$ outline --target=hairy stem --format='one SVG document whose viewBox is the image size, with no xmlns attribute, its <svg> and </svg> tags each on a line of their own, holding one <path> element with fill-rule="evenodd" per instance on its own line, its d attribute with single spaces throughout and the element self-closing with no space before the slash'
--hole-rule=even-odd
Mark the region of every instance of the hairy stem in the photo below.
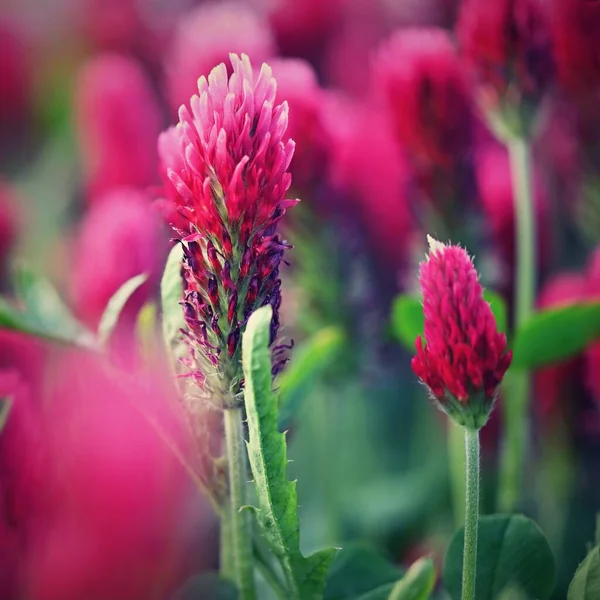
<svg viewBox="0 0 600 600">
<path fill-rule="evenodd" d="M 225 578 L 235 580 L 235 565 L 233 551 L 233 546 L 231 542 L 232 538 L 232 533 L 230 512 L 227 510 L 222 513 L 220 521 L 220 555 L 219 559 L 220 565 L 220 574 Z"/>
<path fill-rule="evenodd" d="M 516 241 L 516 279 L 514 303 L 516 331 L 530 318 L 534 308 L 536 279 L 536 234 L 530 149 L 528 140 L 524 137 L 517 137 L 508 142 L 515 211 Z M 528 444 L 529 420 L 528 412 L 531 383 L 529 372 L 520 372 L 513 374 L 510 393 L 505 394 L 504 403 L 505 440 L 502 458 L 499 506 L 501 510 L 507 512 L 513 511 L 520 498 L 523 468 Z"/>
<path fill-rule="evenodd" d="M 465 517 L 464 494 L 465 470 L 464 441 L 463 428 L 449 420 L 447 435 L 447 447 L 450 470 L 450 478 L 454 519 L 456 528 L 459 528 L 464 522 Z"/>
<path fill-rule="evenodd" d="M 229 514 L 225 519 L 225 531 L 229 530 L 228 540 L 221 540 L 226 543 L 220 555 L 225 559 L 221 567 L 227 568 L 227 564 L 232 558 L 234 578 L 237 584 L 241 600 L 256 600 L 256 596 L 253 567 L 253 551 L 250 512 L 241 508 L 246 505 L 247 465 L 247 453 L 245 445 L 243 430 L 243 415 L 241 407 L 224 410 L 225 434 L 228 464 L 230 501 Z"/>
<path fill-rule="evenodd" d="M 463 562 L 462 585 L 462 600 L 475 600 L 476 580 L 477 549 L 478 527 L 479 499 L 480 459 L 479 431 L 465 428 L 466 478 L 465 509 L 464 545 Z"/>
</svg>

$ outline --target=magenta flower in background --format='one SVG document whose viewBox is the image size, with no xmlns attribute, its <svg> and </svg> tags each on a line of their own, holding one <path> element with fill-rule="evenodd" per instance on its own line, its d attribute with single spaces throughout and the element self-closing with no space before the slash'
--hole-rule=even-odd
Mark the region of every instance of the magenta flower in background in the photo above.
<svg viewBox="0 0 600 600">
<path fill-rule="evenodd" d="M 417 176 L 429 198 L 436 199 L 440 175 L 447 184 L 444 195 L 455 193 L 460 184 L 452 178 L 458 176 L 460 162 L 467 153 L 471 143 L 471 127 L 472 115 L 470 99 L 461 64 L 456 53 L 449 32 L 436 28 L 410 28 L 397 31 L 382 46 L 376 56 L 373 67 L 373 83 L 375 91 L 385 100 L 393 128 L 399 141 L 404 147 L 414 166 Z M 446 199 L 437 197 L 438 204 Z"/>
<path fill-rule="evenodd" d="M 514 126 L 514 117 L 506 116 L 506 111 L 518 111 L 520 117 L 530 120 L 552 80 L 554 72 L 549 24 L 543 2 L 539 0 L 499 0 L 493 3 L 482 0 L 463 0 L 459 14 L 456 32 L 461 54 L 476 86 L 477 97 L 485 114 L 489 116 L 500 113 Z"/>
<path fill-rule="evenodd" d="M 554 46 L 559 82 L 564 90 L 572 97 L 579 99 L 596 93 L 600 87 L 600 48 L 598 41 L 600 34 L 600 6 L 597 2 L 584 0 L 555 0 L 549 4 L 552 21 L 552 29 Z"/>
<path fill-rule="evenodd" d="M 326 2 L 319 0 L 305 0 L 301 3 L 294 0 L 250 0 L 251 4 L 257 8 L 261 14 L 266 14 L 274 30 L 279 48 L 287 56 L 298 56 L 317 63 L 325 44 L 332 30 L 339 22 L 347 8 L 355 0 L 330 0 Z"/>
<path fill-rule="evenodd" d="M 597 178 L 597 166 L 600 161 L 600 154 L 598 140 L 600 140 L 600 119 L 598 111 L 598 95 L 600 91 L 600 48 L 598 42 L 600 38 L 600 6 L 597 2 L 582 0 L 556 0 L 550 4 L 553 30 L 554 48 L 558 70 L 558 78 L 560 87 L 576 115 L 576 128 L 581 154 L 583 173 Z"/>
<path fill-rule="evenodd" d="M 169 192 L 183 223 L 172 223 L 184 247 L 185 289 L 183 303 L 191 354 L 188 363 L 191 375 L 209 399 L 222 407 L 232 404 L 241 384 L 239 370 L 242 331 L 252 311 L 269 303 L 273 308 L 271 343 L 277 339 L 281 298 L 280 262 L 287 245 L 276 231 L 278 221 L 296 201 L 285 199 L 292 180 L 288 170 L 294 151 L 294 142 L 287 137 L 288 103 L 275 105 L 277 89 L 270 67 L 264 63 L 260 71 L 254 71 L 247 56 L 231 54 L 232 75 L 228 78 L 226 65 L 222 64 L 212 70 L 208 78 L 201 77 L 198 83 L 199 95 L 192 97 L 189 110 L 185 105 L 180 109 L 178 126 L 162 134 L 159 144 L 169 180 L 177 193 Z M 274 370 L 280 369 L 284 362 L 275 349 Z M 175 154 L 164 156 L 165 149 L 175 150 Z"/>
<path fill-rule="evenodd" d="M 0 437 L 0 588 L 3 598 L 10 600 L 23 597 L 22 588 L 25 580 L 24 559 L 32 544 L 32 537 L 36 523 L 36 515 L 39 508 L 39 487 L 44 468 L 44 459 L 41 444 L 42 435 L 40 419 L 32 403 L 31 389 L 18 371 L 10 369 L 6 370 L 0 364 L 0 401 L 4 402 L 9 399 L 11 406 L 8 419 Z"/>
<path fill-rule="evenodd" d="M 430 250 L 428 257 L 421 265 L 419 279 L 422 290 L 425 325 L 424 340 L 418 335 L 416 342 L 417 355 L 411 361 L 412 370 L 427 387 L 439 406 L 461 425 L 479 429 L 485 424 L 493 406 L 498 386 L 511 363 L 512 352 L 507 350 L 506 336 L 498 331 L 495 319 L 489 304 L 483 298 L 483 290 L 478 280 L 478 275 L 471 259 L 465 250 L 458 246 L 447 246 L 429 238 Z"/>
<path fill-rule="evenodd" d="M 23 558 L 25 588 L 21 596 L 45 600 L 164 600 L 193 572 L 206 567 L 211 558 L 213 540 L 206 534 L 209 507 L 202 502 L 184 470 L 150 425 L 143 411 L 148 413 L 170 431 L 171 416 L 166 407 L 175 399 L 169 375 L 154 367 L 153 372 L 139 371 L 119 372 L 101 358 L 77 352 L 64 355 L 55 362 L 47 396 L 42 400 L 45 407 L 43 422 L 47 438 L 43 446 L 47 459 L 40 483 L 30 489 L 39 500 L 31 544 Z"/>
<path fill-rule="evenodd" d="M 329 178 L 335 190 L 343 196 L 348 205 L 341 205 L 336 209 L 343 214 L 354 213 L 364 229 L 374 254 L 386 271 L 390 268 L 395 274 L 406 261 L 409 245 L 406 240 L 416 226 L 410 208 L 407 189 L 410 181 L 411 170 L 385 118 L 381 117 L 370 104 L 354 104 L 346 99 L 329 95 L 326 101 L 324 111 L 324 121 L 331 144 L 331 160 Z"/>
<path fill-rule="evenodd" d="M 149 279 L 130 299 L 122 316 L 123 321 L 131 325 L 139 309 L 148 298 L 150 291 L 157 280 L 167 247 L 166 238 L 160 218 L 152 209 L 150 200 L 146 194 L 131 188 L 118 188 L 98 198 L 98 202 L 88 208 L 77 233 L 73 252 L 74 262 L 71 274 L 71 295 L 77 315 L 90 326 L 96 326 L 111 296 L 130 278 L 142 273 L 149 274 Z"/>
<path fill-rule="evenodd" d="M 25 40 L 25 32 L 17 28 L 16 24 L 0 20 L 0 126 L 9 128 L 19 123 L 26 117 L 30 102 L 31 82 L 32 76 L 29 52 Z"/>
<path fill-rule="evenodd" d="M 104 54 L 92 59 L 82 67 L 78 77 L 75 92 L 76 125 L 84 172 L 86 193 L 89 200 L 94 201 L 113 188 L 121 186 L 144 187 L 155 184 L 158 161 L 155 142 L 161 128 L 160 110 L 150 82 L 140 64 L 131 58 L 115 54 Z"/>
<path fill-rule="evenodd" d="M 6 261 L 11 250 L 16 240 L 19 227 L 19 214 L 15 200 L 12 192 L 8 186 L 0 181 L 0 279 L 4 271 Z"/>
<path fill-rule="evenodd" d="M 382 2 L 368 2 L 361 3 L 352 2 L 350 7 L 346 10 L 343 18 L 331 33 L 322 62 L 327 82 L 332 86 L 358 97 L 363 97 L 367 89 L 363 82 L 368 81 L 370 74 L 372 53 L 387 32 L 389 23 L 385 18 Z"/>
<path fill-rule="evenodd" d="M 165 66 L 167 91 L 171 106 L 176 112 L 183 103 L 187 103 L 198 88 L 198 78 L 203 75 L 207 76 L 215 65 L 227 60 L 230 53 L 246 53 L 257 62 L 261 62 L 277 54 L 276 44 L 268 20 L 245 3 L 233 0 L 229 0 L 225 2 L 201 5 L 182 17 L 175 32 Z"/>
<path fill-rule="evenodd" d="M 309 192 L 322 178 L 326 169 L 329 147 L 323 123 L 323 113 L 324 92 L 319 86 L 316 74 L 311 64 L 301 59 L 274 59 L 269 62 L 277 83 L 276 103 L 286 101 L 290 106 L 288 129 L 289 136 L 295 141 L 296 145 L 291 171 L 295 188 Z"/>
</svg>

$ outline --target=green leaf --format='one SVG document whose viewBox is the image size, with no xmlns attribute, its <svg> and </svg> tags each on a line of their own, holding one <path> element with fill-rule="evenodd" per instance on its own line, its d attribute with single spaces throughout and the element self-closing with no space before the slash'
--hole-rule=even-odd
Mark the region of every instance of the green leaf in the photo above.
<svg viewBox="0 0 600 600">
<path fill-rule="evenodd" d="M 9 414 L 12 407 L 12 401 L 10 397 L 0 398 L 0 434 L 5 426 L 8 419 Z"/>
<path fill-rule="evenodd" d="M 328 573 L 324 596 L 324 600 L 365 600 L 369 594 L 376 594 L 386 600 L 394 585 L 403 574 L 399 568 L 393 565 L 380 554 L 369 548 L 361 546 L 351 546 L 341 550 L 337 555 Z"/>
<path fill-rule="evenodd" d="M 598 600 L 600 597 L 600 545 L 591 550 L 587 556 L 578 568 L 570 585 L 568 591 L 567 600 Z"/>
<path fill-rule="evenodd" d="M 535 313 L 516 333 L 513 346 L 513 368 L 522 368 L 531 369 L 562 361 L 577 355 L 584 350 L 589 343 L 600 336 L 600 303 L 596 302 L 559 307 Z"/>
<path fill-rule="evenodd" d="M 312 390 L 318 378 L 332 363 L 335 359 L 344 342 L 344 332 L 338 327 L 331 326 L 323 329 L 302 343 L 294 352 L 294 359 L 279 377 L 278 381 L 280 409 L 279 422 L 282 431 L 287 429 L 298 412 L 302 403 L 308 396 Z"/>
<path fill-rule="evenodd" d="M 138 314 L 136 322 L 136 336 L 143 356 L 149 359 L 153 356 L 156 346 L 156 327 L 158 308 L 154 302 L 147 302 L 141 309 Z"/>
<path fill-rule="evenodd" d="M 401 342 L 410 352 L 415 352 L 415 342 L 418 335 L 423 336 L 424 326 L 424 319 L 422 301 L 420 297 L 409 295 L 399 295 L 394 299 L 392 310 L 392 331 L 397 340 Z"/>
<path fill-rule="evenodd" d="M 128 301 L 138 288 L 146 282 L 148 277 L 147 274 L 139 274 L 126 281 L 113 295 L 110 299 L 99 322 L 97 335 L 100 346 L 105 346 L 108 342 L 117 324 L 120 315 Z"/>
<path fill-rule="evenodd" d="M 508 312 L 506 303 L 503 297 L 491 290 L 484 289 L 483 294 L 484 299 L 490 304 L 491 309 L 496 321 L 497 327 L 500 332 L 507 333 L 508 331 Z"/>
<path fill-rule="evenodd" d="M 75 318 L 60 297 L 57 291 L 48 280 L 36 274 L 26 266 L 22 265 L 15 271 L 15 284 L 18 296 L 24 306 L 22 311 L 3 298 L 0 298 L 0 326 L 6 328 L 63 343 L 72 344 L 91 349 L 98 349 L 94 334 L 90 331 Z"/>
<path fill-rule="evenodd" d="M 411 566 L 404 577 L 395 585 L 390 594 L 388 600 L 427 600 L 433 590 L 435 583 L 435 569 L 433 561 L 429 558 L 421 558 Z"/>
<path fill-rule="evenodd" d="M 555 561 L 546 539 L 537 524 L 522 515 L 491 515 L 479 518 L 476 582 L 476 600 L 490 600 L 499 598 L 510 586 L 515 586 L 530 598 L 537 600 L 547 600 L 551 597 L 555 583 Z M 460 528 L 453 537 L 447 552 L 444 570 L 444 583 L 453 600 L 460 600 L 464 535 L 464 528 Z"/>
<path fill-rule="evenodd" d="M 254 311 L 249 320 L 242 341 L 242 352 L 245 383 L 245 399 L 249 436 L 248 446 L 249 459 L 258 500 L 257 520 L 274 554 L 281 564 L 290 600 L 321 600 L 327 572 L 335 554 L 333 549 L 322 550 L 308 557 L 301 555 L 296 484 L 287 478 L 287 453 L 285 435 L 278 432 L 278 401 L 272 389 L 271 362 L 271 352 L 269 348 L 270 328 L 272 310 L 269 305 Z"/>
<path fill-rule="evenodd" d="M 169 600 L 238 600 L 239 596 L 237 589 L 230 581 L 219 577 L 216 573 L 204 573 L 190 578 L 183 587 L 178 590 Z"/>
<path fill-rule="evenodd" d="M 176 369 L 177 360 L 185 351 L 182 343 L 180 330 L 186 327 L 182 308 L 180 302 L 183 296 L 183 282 L 181 273 L 183 257 L 183 250 L 180 244 L 176 244 L 170 251 L 163 274 L 161 282 L 161 298 L 163 338 L 168 355 L 171 359 L 174 370 Z"/>
</svg>

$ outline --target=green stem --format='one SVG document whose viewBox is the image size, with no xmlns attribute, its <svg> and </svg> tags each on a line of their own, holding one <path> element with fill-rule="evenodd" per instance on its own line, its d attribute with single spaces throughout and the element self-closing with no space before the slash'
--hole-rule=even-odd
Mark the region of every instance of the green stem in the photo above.
<svg viewBox="0 0 600 600">
<path fill-rule="evenodd" d="M 534 309 L 536 278 L 536 234 L 530 149 L 528 140 L 524 137 L 515 137 L 506 144 L 509 153 L 515 210 L 516 242 L 516 279 L 514 305 L 515 313 L 514 327 L 517 331 L 530 317 Z M 514 373 L 510 393 L 504 395 L 505 442 L 502 455 L 499 505 L 503 512 L 512 512 L 520 497 L 523 467 L 527 450 L 529 426 L 528 408 L 531 384 L 529 372 Z"/>
<path fill-rule="evenodd" d="M 268 551 L 263 546 L 260 540 L 255 539 L 253 547 L 254 549 L 254 558 L 255 564 L 265 580 L 279 599 L 284 600 L 289 600 L 289 593 L 282 582 L 279 576 L 275 571 L 269 559 Z"/>
<path fill-rule="evenodd" d="M 453 510 L 453 514 L 456 528 L 458 528 L 464 523 L 465 515 L 464 496 L 465 466 L 464 443 L 463 428 L 457 425 L 453 421 L 448 420 L 447 442 L 448 450 L 448 458 L 450 465 L 450 476 Z"/>
<path fill-rule="evenodd" d="M 229 511 L 224 511 L 221 516 L 220 523 L 220 572 L 221 576 L 228 579 L 235 580 L 235 565 L 233 552 L 231 520 Z"/>
<path fill-rule="evenodd" d="M 241 407 L 224 410 L 225 435 L 228 464 L 230 503 L 230 513 L 225 520 L 225 533 L 229 527 L 229 534 L 221 555 L 225 560 L 223 566 L 232 558 L 233 564 L 234 578 L 238 587 L 241 600 L 256 600 L 253 565 L 252 529 L 249 511 L 241 509 L 246 505 L 247 465 L 247 457 L 243 429 L 243 415 Z"/>
<path fill-rule="evenodd" d="M 475 600 L 476 580 L 477 548 L 478 526 L 479 500 L 480 458 L 479 431 L 465 428 L 466 476 L 465 515 L 463 564 L 462 585 L 462 600 Z"/>
</svg>

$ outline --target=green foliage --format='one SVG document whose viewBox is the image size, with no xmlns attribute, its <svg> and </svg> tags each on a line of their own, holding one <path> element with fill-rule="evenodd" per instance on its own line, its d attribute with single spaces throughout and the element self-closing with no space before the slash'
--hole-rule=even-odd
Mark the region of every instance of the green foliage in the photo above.
<svg viewBox="0 0 600 600">
<path fill-rule="evenodd" d="M 110 299 L 104 311 L 99 323 L 97 333 L 98 341 L 101 346 L 105 346 L 108 342 L 118 322 L 119 317 L 127 302 L 140 286 L 146 282 L 148 277 L 146 274 L 139 274 L 126 281 L 113 295 Z"/>
<path fill-rule="evenodd" d="M 415 352 L 415 341 L 418 335 L 423 336 L 424 326 L 424 319 L 422 302 L 420 298 L 415 296 L 401 294 L 395 298 L 392 308 L 392 330 L 395 338 L 405 346 L 409 350 Z"/>
<path fill-rule="evenodd" d="M 290 600 L 321 600 L 326 575 L 335 554 L 333 549 L 322 550 L 308 557 L 301 555 L 296 483 L 287 479 L 287 456 L 285 435 L 278 432 L 278 401 L 272 389 L 271 362 L 271 352 L 269 348 L 270 325 L 272 314 L 271 306 L 265 306 L 256 311 L 249 319 L 242 343 L 245 384 L 245 400 L 249 433 L 248 452 L 259 506 L 255 509 L 258 522 L 272 551 L 280 563 L 283 571 Z"/>
<path fill-rule="evenodd" d="M 435 570 L 433 561 L 428 558 L 421 558 L 410 567 L 406 574 L 400 581 L 396 583 L 387 600 L 428 600 L 435 584 Z"/>
<path fill-rule="evenodd" d="M 595 302 L 560 307 L 542 311 L 536 313 L 516 332 L 513 347 L 513 368 L 522 368 L 531 369 L 562 361 L 572 357 L 583 351 L 588 344 L 600 336 L 600 303 Z"/>
<path fill-rule="evenodd" d="M 516 586 L 529 598 L 537 600 L 548 600 L 551 596 L 555 583 L 555 561 L 545 537 L 537 525 L 532 521 L 521 515 L 492 515 L 481 517 L 479 521 L 476 584 L 476 600 L 490 600 L 498 598 L 512 586 Z M 460 600 L 463 556 L 464 528 L 460 528 L 454 535 L 448 549 L 444 569 L 444 583 L 453 600 Z"/>
<path fill-rule="evenodd" d="M 183 311 L 180 304 L 183 294 L 183 285 L 181 273 L 183 254 L 181 244 L 176 244 L 170 251 L 162 277 L 161 284 L 162 329 L 164 342 L 168 355 L 171 359 L 174 370 L 178 357 L 183 353 L 180 330 L 185 327 Z"/>
<path fill-rule="evenodd" d="M 415 352 L 415 341 L 418 335 L 424 336 L 424 319 L 422 301 L 420 297 L 412 295 L 400 294 L 395 299 L 392 308 L 391 326 L 394 337 L 411 352 Z M 495 318 L 499 331 L 507 332 L 508 322 L 506 301 L 498 294 L 489 290 L 484 290 L 483 295 L 485 300 L 489 303 Z"/>
<path fill-rule="evenodd" d="M 178 590 L 174 595 L 170 597 L 170 600 L 238 600 L 239 595 L 234 585 L 229 581 L 220 577 L 215 573 L 204 573 L 190 578 L 183 587 Z"/>
<path fill-rule="evenodd" d="M 484 299 L 490 304 L 490 307 L 495 318 L 498 330 L 501 332 L 508 333 L 508 311 L 505 299 L 497 293 L 487 289 L 484 289 L 483 294 Z"/>
<path fill-rule="evenodd" d="M 136 321 L 136 337 L 144 357 L 151 358 L 155 352 L 156 342 L 156 328 L 158 308 L 154 302 L 147 302 L 141 309 L 138 314 Z"/>
<path fill-rule="evenodd" d="M 15 270 L 15 285 L 18 298 L 23 308 L 15 306 L 5 299 L 0 297 L 0 327 L 67 344 L 71 344 L 90 349 L 96 349 L 95 336 L 73 316 L 70 310 L 64 303 L 56 290 L 48 280 L 38 275 L 23 264 Z"/>
<path fill-rule="evenodd" d="M 9 414 L 12 407 L 12 401 L 10 397 L 0 398 L 0 434 L 5 426 L 8 419 Z"/>
<path fill-rule="evenodd" d="M 402 571 L 388 562 L 385 558 L 373 550 L 362 546 L 352 546 L 343 549 L 338 553 L 327 576 L 327 582 L 323 600 L 386 600 L 397 582 L 403 575 Z"/>
<path fill-rule="evenodd" d="M 339 327 L 331 326 L 321 330 L 302 343 L 294 352 L 294 359 L 280 376 L 277 382 L 279 393 L 280 412 L 279 416 L 280 430 L 284 431 L 290 426 L 291 422 L 298 412 L 303 402 L 312 391 L 318 378 L 332 363 L 336 358 L 344 342 L 344 333 Z"/>
<path fill-rule="evenodd" d="M 598 600 L 600 597 L 600 546 L 597 546 L 592 549 L 578 568 L 570 585 L 568 591 L 567 600 Z"/>
</svg>

